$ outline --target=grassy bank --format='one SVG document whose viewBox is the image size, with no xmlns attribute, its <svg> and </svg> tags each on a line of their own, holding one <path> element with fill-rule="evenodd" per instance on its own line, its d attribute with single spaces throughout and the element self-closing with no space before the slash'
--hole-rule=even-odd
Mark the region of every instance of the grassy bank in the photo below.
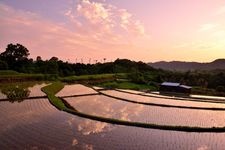
<svg viewBox="0 0 225 150">
<path fill-rule="evenodd" d="M 0 81 L 1 83 L 5 82 L 6 83 L 10 82 L 14 82 L 33 81 L 60 81 L 70 83 L 88 83 L 90 84 L 98 82 L 103 82 L 117 80 L 115 79 L 121 77 L 119 76 L 124 76 L 124 74 L 104 74 L 86 75 L 77 76 L 61 77 L 57 76 L 59 75 L 53 74 L 33 74 L 19 73 L 15 71 L 9 70 L 1 70 L 0 73 Z"/>
<path fill-rule="evenodd" d="M 5 83 L 11 82 L 15 82 L 32 81 L 45 81 L 49 80 L 50 81 L 57 80 L 58 78 L 58 76 L 54 74 L 33 74 L 19 73 L 15 71 L 9 70 L 1 70 L 0 73 L 0 82 L 2 83 L 7 82 Z"/>
<path fill-rule="evenodd" d="M 64 77 L 60 78 L 60 81 L 70 83 L 78 82 L 87 81 L 87 82 L 102 81 L 100 80 L 104 81 L 108 80 L 111 81 L 116 79 L 116 75 L 114 74 L 98 74 L 94 75 L 88 75 L 74 76 Z"/>
<path fill-rule="evenodd" d="M 32 81 L 58 81 L 70 83 L 78 83 L 94 85 L 106 88 L 114 89 L 115 88 L 121 89 L 142 90 L 147 90 L 154 91 L 158 90 L 158 84 L 160 83 L 155 82 L 151 82 L 153 77 L 149 77 L 150 75 L 147 76 L 150 78 L 145 80 L 145 82 L 135 82 L 135 76 L 131 76 L 133 75 L 127 73 L 107 74 L 84 75 L 78 76 L 60 77 L 56 74 L 33 74 L 19 73 L 15 71 L 11 70 L 1 70 L 0 73 L 0 83 L 8 83 Z M 211 89 L 198 87 L 193 87 L 192 90 L 192 94 L 204 95 L 215 96 L 225 96 L 225 92 L 220 91 L 220 92 L 215 89 Z"/>
<path fill-rule="evenodd" d="M 98 84 L 96 85 L 98 86 L 106 88 L 115 89 L 113 88 L 124 89 L 139 90 L 153 90 L 153 91 L 157 89 L 156 87 L 150 85 L 144 84 L 139 84 L 127 81 L 114 81 L 110 82 L 106 82 Z"/>
<path fill-rule="evenodd" d="M 41 90 L 45 93 L 46 93 L 51 104 L 53 105 L 60 110 L 65 110 L 68 108 L 65 105 L 59 98 L 55 96 L 60 90 L 64 88 L 64 84 L 60 82 L 55 82 L 51 84 L 42 88 Z"/>
<path fill-rule="evenodd" d="M 192 94 L 201 95 L 216 96 L 223 96 L 224 97 L 225 96 L 225 92 L 221 92 L 217 91 L 214 89 L 205 88 L 199 87 L 192 87 Z"/>
</svg>

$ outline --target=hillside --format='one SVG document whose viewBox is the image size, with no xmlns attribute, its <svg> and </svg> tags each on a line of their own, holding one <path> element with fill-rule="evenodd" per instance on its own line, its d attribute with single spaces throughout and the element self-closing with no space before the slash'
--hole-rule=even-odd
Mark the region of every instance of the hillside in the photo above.
<svg viewBox="0 0 225 150">
<path fill-rule="evenodd" d="M 221 69 L 225 69 L 225 59 L 217 59 L 217 60 L 207 63 L 191 62 L 174 61 L 169 62 L 163 61 L 161 61 L 153 63 L 147 63 L 151 66 L 155 68 L 160 68 L 166 70 L 175 70 L 180 71 L 197 70 L 208 70 Z"/>
</svg>

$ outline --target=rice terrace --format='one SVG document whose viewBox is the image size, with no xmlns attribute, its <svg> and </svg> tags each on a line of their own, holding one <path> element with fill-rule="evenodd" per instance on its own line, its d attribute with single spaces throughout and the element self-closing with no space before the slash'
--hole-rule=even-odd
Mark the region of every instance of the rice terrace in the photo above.
<svg viewBox="0 0 225 150">
<path fill-rule="evenodd" d="M 13 103 L 8 100 L 6 95 L 1 92 L 0 112 L 1 116 L 0 144 L 2 149 L 22 149 L 31 148 L 50 149 L 56 147 L 60 149 L 68 149 L 72 148 L 85 149 L 95 148 L 98 149 L 105 149 L 112 148 L 116 149 L 125 148 L 134 149 L 138 148 L 165 149 L 184 149 L 188 148 L 193 149 L 206 145 L 216 149 L 221 149 L 224 147 L 225 121 L 224 122 L 225 105 L 224 100 L 210 99 L 206 102 L 202 102 L 201 99 L 189 98 L 176 99 L 177 97 L 162 96 L 155 94 L 130 90 L 109 89 L 93 86 L 88 86 L 80 84 L 64 84 L 59 82 L 47 83 L 25 83 L 16 84 L 17 88 L 21 87 L 26 88 L 30 91 L 29 95 L 20 102 L 13 101 Z M 157 139 L 167 142 L 157 142 Z M 0 87 L 4 89 L 5 85 Z M 153 144 L 152 141 L 156 140 Z"/>
<path fill-rule="evenodd" d="M 225 2 L 221 0 L 208 1 L 204 0 L 141 0 L 137 1 L 121 0 L 50 0 L 46 1 L 34 0 L 0 0 L 0 7 L 0 150 L 124 150 L 225 150 L 225 15 Z"/>
</svg>

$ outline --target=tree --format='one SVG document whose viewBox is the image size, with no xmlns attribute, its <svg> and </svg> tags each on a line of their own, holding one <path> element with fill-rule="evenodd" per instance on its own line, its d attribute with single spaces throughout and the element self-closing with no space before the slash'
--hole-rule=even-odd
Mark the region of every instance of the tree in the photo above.
<svg viewBox="0 0 225 150">
<path fill-rule="evenodd" d="M 29 54 L 29 50 L 25 47 L 22 45 L 17 43 L 17 44 L 13 45 L 15 44 L 8 44 L 6 50 L 7 51 L 2 52 L 0 55 L 1 59 L 7 63 L 9 67 L 9 69 L 17 69 L 22 65 L 19 65 L 23 63 L 23 61 L 27 61 L 28 59 Z"/>
<path fill-rule="evenodd" d="M 225 92 L 225 87 L 220 85 L 221 86 L 217 86 L 216 89 L 216 91 L 221 92 Z"/>
<path fill-rule="evenodd" d="M 37 63 L 39 61 L 43 61 L 42 60 L 41 56 L 37 56 L 36 59 Z"/>
<path fill-rule="evenodd" d="M 58 58 L 53 56 L 49 61 L 55 61 L 56 62 L 60 60 Z"/>
<path fill-rule="evenodd" d="M 7 70 L 8 68 L 8 64 L 4 61 L 0 60 L 0 70 Z"/>
<path fill-rule="evenodd" d="M 16 45 L 15 45 L 11 43 L 12 44 L 8 44 L 8 47 L 7 45 L 6 51 L 0 54 L 2 58 L 7 58 L 5 59 L 9 58 L 15 61 L 27 59 L 27 58 L 30 54 L 29 55 L 29 50 L 25 47 L 22 45 L 17 43 Z"/>
<path fill-rule="evenodd" d="M 50 74 L 58 74 L 58 65 L 56 61 L 47 61 L 45 64 L 45 73 Z"/>
</svg>

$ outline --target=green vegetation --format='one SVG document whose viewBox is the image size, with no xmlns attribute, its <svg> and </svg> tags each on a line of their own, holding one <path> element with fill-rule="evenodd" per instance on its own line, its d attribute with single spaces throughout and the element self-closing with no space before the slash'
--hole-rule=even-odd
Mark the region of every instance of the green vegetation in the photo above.
<svg viewBox="0 0 225 150">
<path fill-rule="evenodd" d="M 4 94 L 5 94 L 7 98 L 7 101 L 14 102 L 21 102 L 26 99 L 34 99 L 43 98 L 47 96 L 35 96 L 29 97 L 31 92 L 29 88 L 34 86 L 38 84 L 43 84 L 43 82 L 6 82 L 8 83 L 4 82 L 0 84 L 0 91 Z M 2 99 L 2 100 L 6 100 L 6 99 Z"/>
<path fill-rule="evenodd" d="M 140 84 L 134 83 L 127 81 L 114 81 L 110 82 L 106 82 L 98 84 L 96 85 L 98 86 L 106 88 L 114 89 L 116 88 L 121 89 L 125 89 L 140 90 L 151 90 L 153 91 L 157 89 L 157 88 L 151 85 L 144 84 Z"/>
<path fill-rule="evenodd" d="M 10 102 L 15 102 L 15 101 L 19 102 L 23 101 L 23 99 L 27 98 L 29 96 L 30 92 L 28 89 L 29 88 L 24 88 L 19 86 L 16 86 L 12 87 L 7 87 L 2 89 L 2 93 L 6 95 Z"/>
<path fill-rule="evenodd" d="M 193 87 L 192 89 L 192 93 L 195 94 L 202 95 L 206 95 L 211 96 L 209 95 L 214 96 L 212 95 L 219 96 L 225 96 L 225 92 L 223 90 L 224 86 L 219 86 L 215 89 L 206 88 L 198 87 Z"/>
<path fill-rule="evenodd" d="M 1 71 L 0 73 L 2 72 L 4 73 L 0 75 L 0 82 L 14 82 L 27 81 L 25 82 L 30 81 L 51 81 L 58 80 L 58 76 L 53 74 L 34 74 L 18 73 L 14 72 L 14 75 L 13 72 L 4 70 L 5 71 Z M 8 73 L 10 74 L 7 74 Z"/>
<path fill-rule="evenodd" d="M 0 54 L 0 70 L 4 70 L 0 72 L 0 82 L 30 81 L 33 80 L 52 80 L 50 81 L 58 80 L 71 83 L 78 82 L 84 82 L 90 84 L 96 84 L 98 81 L 102 86 L 112 88 L 120 88 L 140 90 L 144 89 L 157 90 L 160 83 L 165 81 L 174 82 L 178 82 L 187 85 L 197 87 L 193 89 L 192 94 L 201 94 L 208 95 L 225 96 L 225 68 L 222 70 L 204 71 L 200 70 L 183 72 L 173 71 L 167 71 L 153 68 L 146 64 L 141 61 L 137 62 L 126 59 L 118 59 L 113 62 L 107 62 L 103 63 L 97 62 L 94 64 L 72 63 L 64 62 L 53 56 L 53 57 L 48 60 L 44 60 L 39 56 L 34 60 L 28 57 L 29 55 L 29 50 L 24 46 L 20 44 L 8 44 L 6 50 Z M 128 82 L 117 82 L 122 80 Z M 8 71 L 4 69 L 10 69 Z"/>
<path fill-rule="evenodd" d="M 8 75 L 6 76 L 15 75 L 20 75 L 21 73 L 16 72 L 18 71 L 10 70 L 0 70 L 0 76 L 4 76 Z"/>
<path fill-rule="evenodd" d="M 16 87 L 27 88 L 32 87 L 37 84 L 41 84 L 44 82 L 39 81 L 41 82 L 34 82 L 30 81 L 32 82 L 16 82 L 2 83 L 0 85 L 0 90 L 2 90 L 6 88 Z"/>
<path fill-rule="evenodd" d="M 109 79 L 113 80 L 117 77 L 116 76 L 115 74 L 98 74 L 94 75 L 88 75 L 76 76 L 72 76 L 61 78 L 59 79 L 64 82 L 69 82 L 69 83 L 78 81 L 93 80 L 100 80 Z"/>
<path fill-rule="evenodd" d="M 41 90 L 45 93 L 46 93 L 51 104 L 53 105 L 60 110 L 65 110 L 67 109 L 64 103 L 57 97 L 54 95 L 57 94 L 62 88 L 63 90 L 64 84 L 60 82 L 55 82 L 51 84 L 42 88 Z"/>
</svg>

